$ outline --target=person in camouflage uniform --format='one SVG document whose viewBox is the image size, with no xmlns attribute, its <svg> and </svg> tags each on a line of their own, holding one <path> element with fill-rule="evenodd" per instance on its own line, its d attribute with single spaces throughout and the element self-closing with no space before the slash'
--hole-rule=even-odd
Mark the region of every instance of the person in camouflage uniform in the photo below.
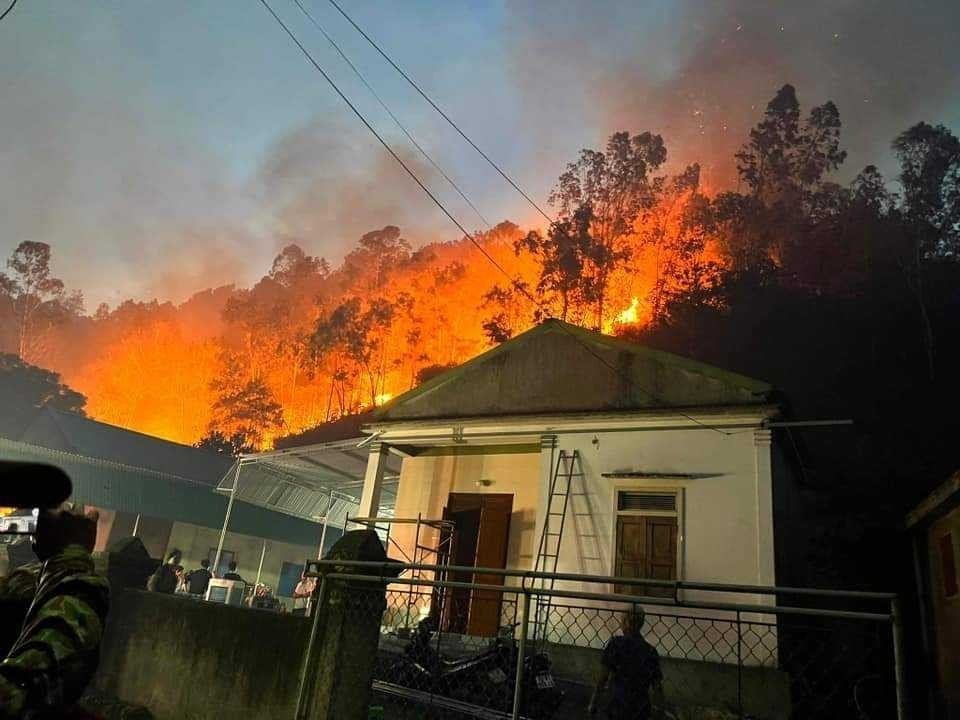
<svg viewBox="0 0 960 720">
<path fill-rule="evenodd" d="M 42 513 L 38 520 L 35 549 L 40 562 L 22 566 L 0 581 L 0 599 L 5 611 L 0 623 L 4 626 L 4 642 L 17 635 L 0 665 L 0 720 L 64 717 L 69 707 L 77 701 L 91 679 L 98 665 L 100 644 L 109 603 L 107 580 L 95 574 L 91 554 L 96 532 L 96 520 L 65 510 Z M 9 632 L 10 627 L 18 627 L 20 632 Z"/>
</svg>

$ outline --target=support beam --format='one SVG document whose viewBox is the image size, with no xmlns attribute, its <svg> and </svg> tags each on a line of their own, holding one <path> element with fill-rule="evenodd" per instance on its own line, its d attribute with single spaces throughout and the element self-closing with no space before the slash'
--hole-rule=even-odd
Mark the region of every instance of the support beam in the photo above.
<svg viewBox="0 0 960 720">
<path fill-rule="evenodd" d="M 380 503 L 380 498 L 384 477 L 387 467 L 387 459 L 389 451 L 389 446 L 383 443 L 373 442 L 369 444 L 369 452 L 360 505 L 357 512 L 359 517 L 377 517 Z"/>
<path fill-rule="evenodd" d="M 255 582 L 254 587 L 254 597 L 256 594 L 257 588 L 259 587 L 260 583 L 265 556 L 267 549 L 267 544 L 266 540 L 262 540 L 262 549 L 259 563 Z"/>
<path fill-rule="evenodd" d="M 334 498 L 332 491 L 328 496 L 327 504 L 325 509 L 319 545 L 318 552 L 318 559 L 322 559 L 329 518 L 330 513 L 333 506 Z"/>
<path fill-rule="evenodd" d="M 221 533 L 219 539 L 214 562 L 211 572 L 216 573 L 219 567 L 224 543 L 235 498 L 238 488 L 239 478 L 241 470 L 241 461 L 238 459 L 235 464 L 234 482 L 230 494 Z"/>
</svg>

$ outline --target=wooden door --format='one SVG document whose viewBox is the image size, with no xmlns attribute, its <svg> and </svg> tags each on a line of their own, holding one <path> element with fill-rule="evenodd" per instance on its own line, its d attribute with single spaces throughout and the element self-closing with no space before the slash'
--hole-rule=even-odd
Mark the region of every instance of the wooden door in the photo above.
<svg viewBox="0 0 960 720">
<path fill-rule="evenodd" d="M 617 521 L 616 554 L 614 574 L 618 576 L 663 580 L 675 580 L 677 576 L 677 517 L 619 515 Z M 618 585 L 615 589 L 616 593 L 669 597 L 673 595 L 671 589 L 639 586 Z"/>
<path fill-rule="evenodd" d="M 483 504 L 476 557 L 476 566 L 481 567 L 501 569 L 506 567 L 510 520 L 513 496 L 508 494 L 486 494 L 481 496 Z M 488 590 L 478 590 L 473 593 L 469 615 L 468 634 L 478 636 L 495 636 L 500 626 L 502 593 Z M 481 584 L 504 585 L 504 576 L 497 574 L 475 574 L 475 581 Z"/>
<path fill-rule="evenodd" d="M 455 522 L 454 545 L 451 551 L 452 564 L 477 567 L 506 568 L 509 528 L 513 497 L 509 494 L 465 493 L 450 493 L 445 515 Z M 445 630 L 479 636 L 494 636 L 500 625 L 502 593 L 491 591 L 450 590 L 447 594 L 443 625 Z M 467 573 L 451 573 L 451 580 L 486 584 L 503 585 L 503 575 Z"/>
<path fill-rule="evenodd" d="M 452 502 L 444 512 L 444 517 L 454 522 L 455 531 L 450 550 L 450 564 L 454 566 L 476 566 L 476 557 L 481 523 L 482 507 L 478 504 L 473 508 L 462 502 L 456 503 Z M 463 633 L 467 631 L 471 599 L 470 589 L 452 588 L 446 594 L 443 627 L 448 632 Z M 469 583 L 473 581 L 473 572 L 450 572 L 449 579 L 455 582 Z"/>
</svg>

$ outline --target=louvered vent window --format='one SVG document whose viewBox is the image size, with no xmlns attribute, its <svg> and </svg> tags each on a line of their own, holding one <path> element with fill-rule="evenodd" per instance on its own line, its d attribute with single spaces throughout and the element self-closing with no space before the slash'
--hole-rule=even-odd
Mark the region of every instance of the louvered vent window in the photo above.
<svg viewBox="0 0 960 720">
<path fill-rule="evenodd" d="M 659 493 L 628 491 L 620 491 L 618 495 L 618 511 L 642 511 L 677 512 L 677 498 L 675 493 Z"/>
</svg>

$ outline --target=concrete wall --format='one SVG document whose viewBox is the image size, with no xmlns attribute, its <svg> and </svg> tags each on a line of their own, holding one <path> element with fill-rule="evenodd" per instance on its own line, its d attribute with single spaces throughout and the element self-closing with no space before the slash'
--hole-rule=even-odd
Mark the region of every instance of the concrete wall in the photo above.
<svg viewBox="0 0 960 720">
<path fill-rule="evenodd" d="M 269 718 L 294 717 L 300 664 L 309 630 L 309 621 L 300 617 L 212 604 L 179 597 L 129 590 L 114 592 L 99 667 L 93 686 L 126 702 L 146 706 L 157 720 L 192 720 L 230 718 Z"/>
<path fill-rule="evenodd" d="M 238 564 L 238 573 L 251 584 L 255 581 L 264 541 L 266 550 L 260 582 L 271 586 L 276 592 L 283 562 L 303 564 L 306 558 L 317 558 L 318 546 L 298 545 L 236 533 L 228 532 L 224 544 L 224 550 L 233 551 Z M 183 554 L 182 564 L 188 571 L 199 567 L 201 560 L 207 558 L 210 549 L 217 547 L 220 534 L 219 530 L 179 522 L 173 524 L 165 551 L 169 552 L 174 548 L 180 549 Z M 334 538 L 329 536 L 331 543 Z"/>
<path fill-rule="evenodd" d="M 788 720 L 791 715 L 790 678 L 786 673 L 772 668 L 748 667 L 742 669 L 738 679 L 738 669 L 735 665 L 666 658 L 661 658 L 664 700 L 671 710 L 680 717 L 715 718 L 737 717 L 736 712 L 742 700 L 744 714 L 767 720 Z M 553 672 L 569 692 L 564 707 L 570 709 L 587 705 L 596 673 L 599 669 L 602 650 L 565 645 L 550 645 L 547 650 L 551 659 Z"/>
</svg>

